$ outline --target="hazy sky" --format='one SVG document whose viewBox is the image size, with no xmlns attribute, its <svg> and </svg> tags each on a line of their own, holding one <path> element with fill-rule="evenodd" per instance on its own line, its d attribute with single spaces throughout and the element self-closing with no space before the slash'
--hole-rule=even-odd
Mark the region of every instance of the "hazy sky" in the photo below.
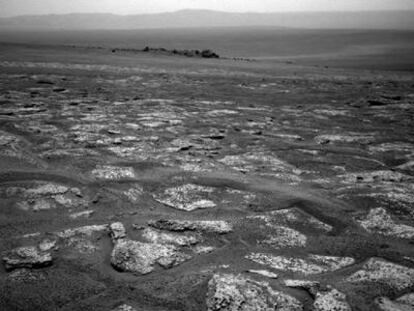
<svg viewBox="0 0 414 311">
<path fill-rule="evenodd" d="M 408 10 L 414 10 L 414 0 L 344 0 L 340 1 L 336 0 L 0 0 L 0 16 L 8 16 L 34 14 L 48 14 L 55 13 L 57 14 L 79 12 L 100 12 L 120 14 L 131 14 L 148 13 L 172 11 L 183 9 L 206 9 L 237 12 L 254 11 L 258 12 L 283 11 L 327 11 L 350 10 L 387 10 L 391 9 Z"/>
</svg>

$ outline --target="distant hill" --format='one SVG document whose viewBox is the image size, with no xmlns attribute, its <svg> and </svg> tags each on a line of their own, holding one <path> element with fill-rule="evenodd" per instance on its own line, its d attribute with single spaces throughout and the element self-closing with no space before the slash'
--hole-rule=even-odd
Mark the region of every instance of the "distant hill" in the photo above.
<svg viewBox="0 0 414 311">
<path fill-rule="evenodd" d="M 414 29 L 414 11 L 385 11 L 351 12 L 273 13 L 232 13 L 204 10 L 183 10 L 175 12 L 168 13 L 133 15 L 124 16 L 111 14 L 77 14 L 55 15 L 24 16 L 4 18 L 0 18 L 0 30 L 57 30 L 62 29 L 66 30 L 119 29 L 170 28 L 209 27 L 268 26 L 306 28 L 349 29 L 353 28 L 366 29 Z"/>
</svg>

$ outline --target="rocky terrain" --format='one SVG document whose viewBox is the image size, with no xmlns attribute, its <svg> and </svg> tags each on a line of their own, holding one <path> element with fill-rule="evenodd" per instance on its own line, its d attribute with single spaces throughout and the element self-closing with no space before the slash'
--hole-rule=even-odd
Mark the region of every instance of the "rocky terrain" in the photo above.
<svg viewBox="0 0 414 311">
<path fill-rule="evenodd" d="M 231 60 L 160 59 L 156 56 L 114 55 L 107 51 L 72 52 L 48 49 L 32 51 L 21 47 L 0 57 L 0 250 L 2 262 L 0 270 L 0 310 L 152 310 L 294 310 L 414 310 L 414 96 L 412 75 L 406 73 L 339 70 L 281 64 L 268 71 L 262 63 L 240 64 Z"/>
</svg>

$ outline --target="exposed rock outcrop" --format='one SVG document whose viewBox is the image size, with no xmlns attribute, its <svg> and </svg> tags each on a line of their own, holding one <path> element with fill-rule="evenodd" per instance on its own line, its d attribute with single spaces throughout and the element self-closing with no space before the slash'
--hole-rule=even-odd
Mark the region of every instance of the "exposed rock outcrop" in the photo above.
<svg viewBox="0 0 414 311">
<path fill-rule="evenodd" d="M 113 267 L 120 271 L 130 272 L 140 274 L 147 274 L 155 270 L 154 265 L 158 264 L 164 268 L 170 268 L 178 265 L 187 260 L 191 259 L 191 256 L 180 251 L 175 246 L 166 244 L 146 243 L 126 239 L 122 239 L 117 241 L 111 254 L 111 263 Z"/>
<path fill-rule="evenodd" d="M 265 282 L 258 282 L 240 275 L 226 274 L 215 274 L 208 283 L 207 304 L 208 311 L 216 311 L 220 310 L 235 311 L 266 311 L 270 310 L 293 311 L 297 311 L 302 310 L 302 305 L 298 300 L 284 293 L 274 290 Z"/>
<path fill-rule="evenodd" d="M 233 231 L 233 226 L 229 222 L 221 220 L 197 220 L 193 221 L 189 220 L 167 220 L 163 219 L 156 221 L 150 221 L 148 224 L 153 227 L 159 229 L 174 231 L 178 232 L 189 231 L 203 231 L 216 233 L 223 234 Z"/>
<path fill-rule="evenodd" d="M 4 254 L 2 259 L 6 270 L 10 270 L 22 268 L 41 268 L 52 265 L 52 257 L 50 253 L 40 251 L 37 247 L 33 246 L 27 246 L 25 247 L 20 247 L 12 250 Z"/>
</svg>

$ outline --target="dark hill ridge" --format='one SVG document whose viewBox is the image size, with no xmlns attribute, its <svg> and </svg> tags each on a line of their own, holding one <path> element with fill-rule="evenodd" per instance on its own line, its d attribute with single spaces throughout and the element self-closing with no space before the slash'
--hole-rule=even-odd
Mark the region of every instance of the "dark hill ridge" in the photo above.
<svg viewBox="0 0 414 311">
<path fill-rule="evenodd" d="M 0 19 L 0 29 L 5 30 L 15 29 L 28 30 L 56 30 L 60 29 L 69 30 L 94 29 L 132 29 L 186 27 L 228 27 L 251 26 L 277 26 L 281 27 L 350 29 L 354 28 L 371 29 L 414 29 L 414 11 L 376 11 L 354 12 L 307 12 L 285 13 L 233 13 L 203 10 L 184 10 L 176 12 L 153 14 L 131 15 L 124 16 L 111 14 L 77 14 L 55 15 L 21 16 Z"/>
</svg>

